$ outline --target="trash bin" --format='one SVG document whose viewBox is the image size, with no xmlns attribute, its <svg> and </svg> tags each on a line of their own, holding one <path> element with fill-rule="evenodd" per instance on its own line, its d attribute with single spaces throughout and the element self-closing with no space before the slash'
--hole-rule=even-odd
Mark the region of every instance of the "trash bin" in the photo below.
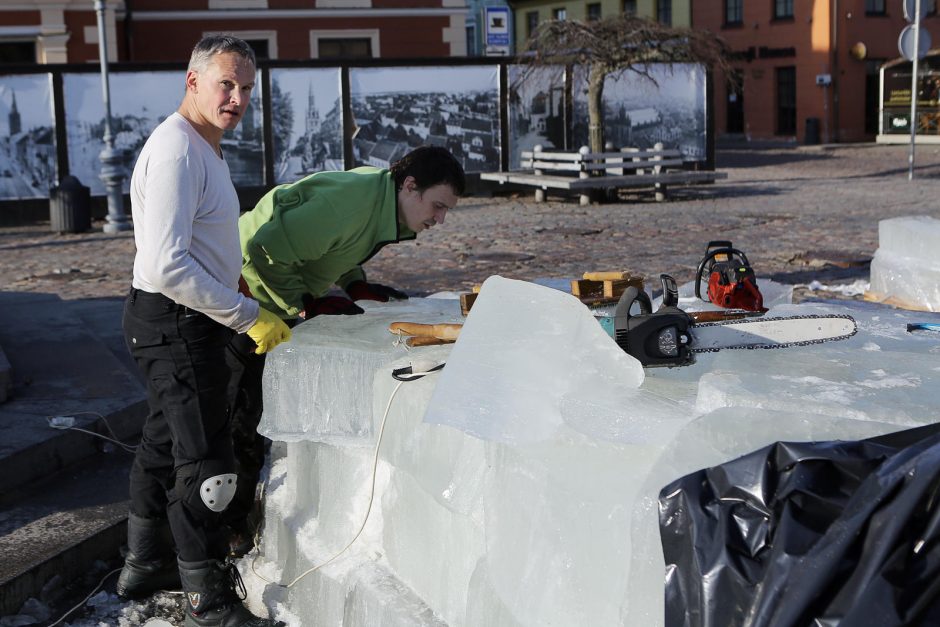
<svg viewBox="0 0 940 627">
<path fill-rule="evenodd" d="M 819 118 L 811 117 L 805 119 L 805 127 L 804 144 L 809 145 L 815 145 L 820 143 L 820 122 Z"/>
<path fill-rule="evenodd" d="M 90 200 L 90 188 L 83 185 L 75 176 L 69 175 L 61 180 L 58 186 L 54 186 L 50 191 L 50 222 L 52 231 L 60 233 L 79 233 L 91 229 Z"/>
</svg>

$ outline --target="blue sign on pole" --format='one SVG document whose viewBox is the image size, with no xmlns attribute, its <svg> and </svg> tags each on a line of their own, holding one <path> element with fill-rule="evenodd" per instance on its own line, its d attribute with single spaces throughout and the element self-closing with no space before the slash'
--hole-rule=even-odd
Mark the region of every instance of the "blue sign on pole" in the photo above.
<svg viewBox="0 0 940 627">
<path fill-rule="evenodd" d="M 508 55 L 510 44 L 509 15 L 509 8 L 498 6 L 484 6 L 485 17 L 486 53 L 494 55 Z"/>
</svg>

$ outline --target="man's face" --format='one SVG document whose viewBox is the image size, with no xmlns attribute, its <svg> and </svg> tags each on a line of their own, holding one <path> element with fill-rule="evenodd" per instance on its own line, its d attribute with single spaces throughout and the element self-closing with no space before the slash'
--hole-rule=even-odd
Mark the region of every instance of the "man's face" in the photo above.
<svg viewBox="0 0 940 627">
<path fill-rule="evenodd" d="M 398 195 L 399 207 L 399 220 L 416 233 L 439 224 L 443 224 L 447 211 L 457 204 L 458 198 L 449 184 L 442 183 L 428 188 L 422 192 L 417 189 L 414 178 L 409 176 L 405 178 L 401 190 Z"/>
<path fill-rule="evenodd" d="M 203 71 L 190 70 L 187 74 L 187 88 L 191 90 L 197 114 L 200 118 L 197 122 L 210 125 L 224 132 L 235 128 L 249 106 L 250 97 L 255 81 L 255 68 L 249 60 L 236 53 L 219 53 L 209 62 Z"/>
</svg>

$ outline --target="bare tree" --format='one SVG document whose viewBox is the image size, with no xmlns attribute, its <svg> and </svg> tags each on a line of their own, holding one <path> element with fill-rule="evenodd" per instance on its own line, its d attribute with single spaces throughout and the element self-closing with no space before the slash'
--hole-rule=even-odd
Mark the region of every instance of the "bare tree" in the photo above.
<svg viewBox="0 0 940 627">
<path fill-rule="evenodd" d="M 604 131 L 603 98 L 604 83 L 607 76 L 616 76 L 629 71 L 637 73 L 656 84 L 649 65 L 655 63 L 699 63 L 709 67 L 723 70 L 726 76 L 730 75 L 727 46 L 722 39 L 707 31 L 673 27 L 641 18 L 618 15 L 594 21 L 554 20 L 542 22 L 527 42 L 517 60 L 527 68 L 520 76 L 523 81 L 540 66 L 577 64 L 586 68 L 588 72 L 589 141 L 592 152 L 602 152 L 605 144 Z"/>
</svg>

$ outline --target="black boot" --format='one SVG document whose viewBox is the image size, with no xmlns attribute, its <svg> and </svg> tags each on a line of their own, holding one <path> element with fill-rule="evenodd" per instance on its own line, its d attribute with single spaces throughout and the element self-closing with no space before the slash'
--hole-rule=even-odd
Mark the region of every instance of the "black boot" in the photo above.
<svg viewBox="0 0 940 627">
<path fill-rule="evenodd" d="M 233 563 L 210 560 L 202 562 L 187 562 L 179 560 L 179 570 L 186 601 L 186 615 L 184 625 L 191 627 L 283 627 L 283 622 L 256 617 L 241 603 L 246 594 L 239 572 Z"/>
<path fill-rule="evenodd" d="M 130 513 L 128 517 L 128 552 L 116 586 L 117 595 L 127 599 L 136 599 L 149 596 L 158 591 L 166 589 L 180 590 L 180 581 L 173 540 L 167 521 L 142 518 Z"/>
</svg>

